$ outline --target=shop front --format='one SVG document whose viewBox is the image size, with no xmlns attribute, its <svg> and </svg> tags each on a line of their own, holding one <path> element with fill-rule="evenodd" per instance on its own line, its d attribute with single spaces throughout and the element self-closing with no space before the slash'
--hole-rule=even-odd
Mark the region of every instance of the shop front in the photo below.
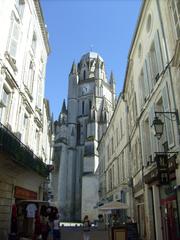
<svg viewBox="0 0 180 240">
<path fill-rule="evenodd" d="M 149 191 L 151 192 L 151 196 L 153 207 L 153 215 L 155 227 L 155 233 L 157 238 L 165 240 L 180 240 L 179 218 L 178 207 L 177 193 L 176 188 L 177 184 L 176 173 L 177 166 L 176 161 L 176 154 L 174 154 L 170 157 L 165 153 L 161 154 L 157 154 L 154 162 L 152 166 L 150 171 L 145 171 L 148 173 L 144 175 L 144 181 L 148 186 Z"/>
<path fill-rule="evenodd" d="M 170 181 L 169 185 L 161 187 L 160 192 L 161 200 L 160 198 L 161 212 L 162 222 L 163 236 L 163 240 L 180 240 L 180 231 L 179 226 L 177 198 L 175 188 L 176 181 L 175 180 L 171 180 L 173 181 Z"/>
</svg>

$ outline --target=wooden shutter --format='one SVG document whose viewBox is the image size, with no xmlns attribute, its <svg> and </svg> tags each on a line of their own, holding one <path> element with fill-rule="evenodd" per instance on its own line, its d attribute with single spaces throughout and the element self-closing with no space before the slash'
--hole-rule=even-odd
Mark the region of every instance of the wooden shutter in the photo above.
<svg viewBox="0 0 180 240">
<path fill-rule="evenodd" d="M 144 86 L 145 88 L 144 89 L 145 93 L 145 97 L 146 99 L 149 95 L 149 88 L 148 77 L 146 65 L 146 62 L 144 62 L 143 69 L 144 82 Z M 143 89 L 142 90 L 143 92 Z"/>
<path fill-rule="evenodd" d="M 19 36 L 20 34 L 19 25 L 14 19 L 13 23 L 10 42 L 9 49 L 9 51 L 10 55 L 14 58 L 16 58 L 17 49 L 18 45 Z"/>
<path fill-rule="evenodd" d="M 151 92 L 153 88 L 154 84 L 154 82 L 152 76 L 151 69 L 150 60 L 150 56 L 148 53 L 148 55 L 145 61 L 146 61 L 147 74 L 148 78 L 149 86 L 149 91 Z"/>
<path fill-rule="evenodd" d="M 43 90 L 42 79 L 39 77 L 38 82 L 38 90 L 37 94 L 38 98 L 37 99 L 37 105 L 41 110 L 42 106 L 43 92 Z"/>
<path fill-rule="evenodd" d="M 159 74 L 163 71 L 163 63 L 162 52 L 161 48 L 160 41 L 159 31 L 158 30 L 155 34 L 154 40 L 155 46 L 155 48 L 157 59 L 158 68 Z"/>
<path fill-rule="evenodd" d="M 150 134 L 151 150 L 152 158 L 154 154 L 154 152 L 158 152 L 158 141 L 156 137 L 154 136 L 153 127 L 152 128 L 153 121 L 155 117 L 154 105 L 153 104 L 150 108 L 149 115 L 149 122 Z"/>
<path fill-rule="evenodd" d="M 140 124 L 141 136 L 141 142 L 142 154 L 142 158 L 143 166 L 146 166 L 147 165 L 146 156 L 146 144 L 144 140 L 145 138 L 146 140 L 146 136 L 144 135 L 146 135 L 144 129 L 144 122 L 143 120 Z"/>
<path fill-rule="evenodd" d="M 171 118 L 170 114 L 165 114 L 164 121 L 165 119 L 165 127 L 164 132 L 166 129 L 166 134 L 168 142 L 168 146 L 170 147 L 174 146 L 174 135 L 172 121 L 170 120 Z M 162 91 L 163 105 L 164 112 L 168 112 L 170 111 L 169 100 L 167 85 L 166 84 Z"/>
</svg>

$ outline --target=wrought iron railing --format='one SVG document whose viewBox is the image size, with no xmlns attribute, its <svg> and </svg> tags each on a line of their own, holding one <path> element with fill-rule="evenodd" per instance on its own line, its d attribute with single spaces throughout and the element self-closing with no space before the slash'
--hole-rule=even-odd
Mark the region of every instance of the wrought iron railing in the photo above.
<svg viewBox="0 0 180 240">
<path fill-rule="evenodd" d="M 1 151 L 5 152 L 11 155 L 12 159 L 22 166 L 25 166 L 23 167 L 28 168 L 35 171 L 39 174 L 44 177 L 47 177 L 49 173 L 48 170 L 47 165 L 38 157 L 25 145 L 13 134 L 10 130 L 0 123 L 0 151 Z"/>
</svg>

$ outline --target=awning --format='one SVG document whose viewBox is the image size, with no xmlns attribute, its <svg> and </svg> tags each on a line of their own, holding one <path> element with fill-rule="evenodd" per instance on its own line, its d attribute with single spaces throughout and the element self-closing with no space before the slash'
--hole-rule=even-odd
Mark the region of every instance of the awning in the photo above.
<svg viewBox="0 0 180 240">
<path fill-rule="evenodd" d="M 127 209 L 128 207 L 129 206 L 125 203 L 120 202 L 116 201 L 114 201 L 106 203 L 98 208 L 100 210 L 104 211 L 108 210 L 123 209 Z"/>
</svg>

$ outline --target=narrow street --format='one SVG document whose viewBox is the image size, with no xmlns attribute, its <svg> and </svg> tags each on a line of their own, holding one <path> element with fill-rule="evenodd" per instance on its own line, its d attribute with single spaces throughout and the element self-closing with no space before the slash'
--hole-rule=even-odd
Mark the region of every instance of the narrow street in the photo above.
<svg viewBox="0 0 180 240">
<path fill-rule="evenodd" d="M 78 227 L 77 228 L 75 227 L 65 227 L 61 228 L 61 240 L 82 240 L 83 238 L 83 233 L 82 228 Z M 91 237 L 90 239 L 93 240 L 108 240 L 108 232 L 106 231 L 101 231 L 96 229 L 92 229 L 90 233 Z"/>
</svg>

